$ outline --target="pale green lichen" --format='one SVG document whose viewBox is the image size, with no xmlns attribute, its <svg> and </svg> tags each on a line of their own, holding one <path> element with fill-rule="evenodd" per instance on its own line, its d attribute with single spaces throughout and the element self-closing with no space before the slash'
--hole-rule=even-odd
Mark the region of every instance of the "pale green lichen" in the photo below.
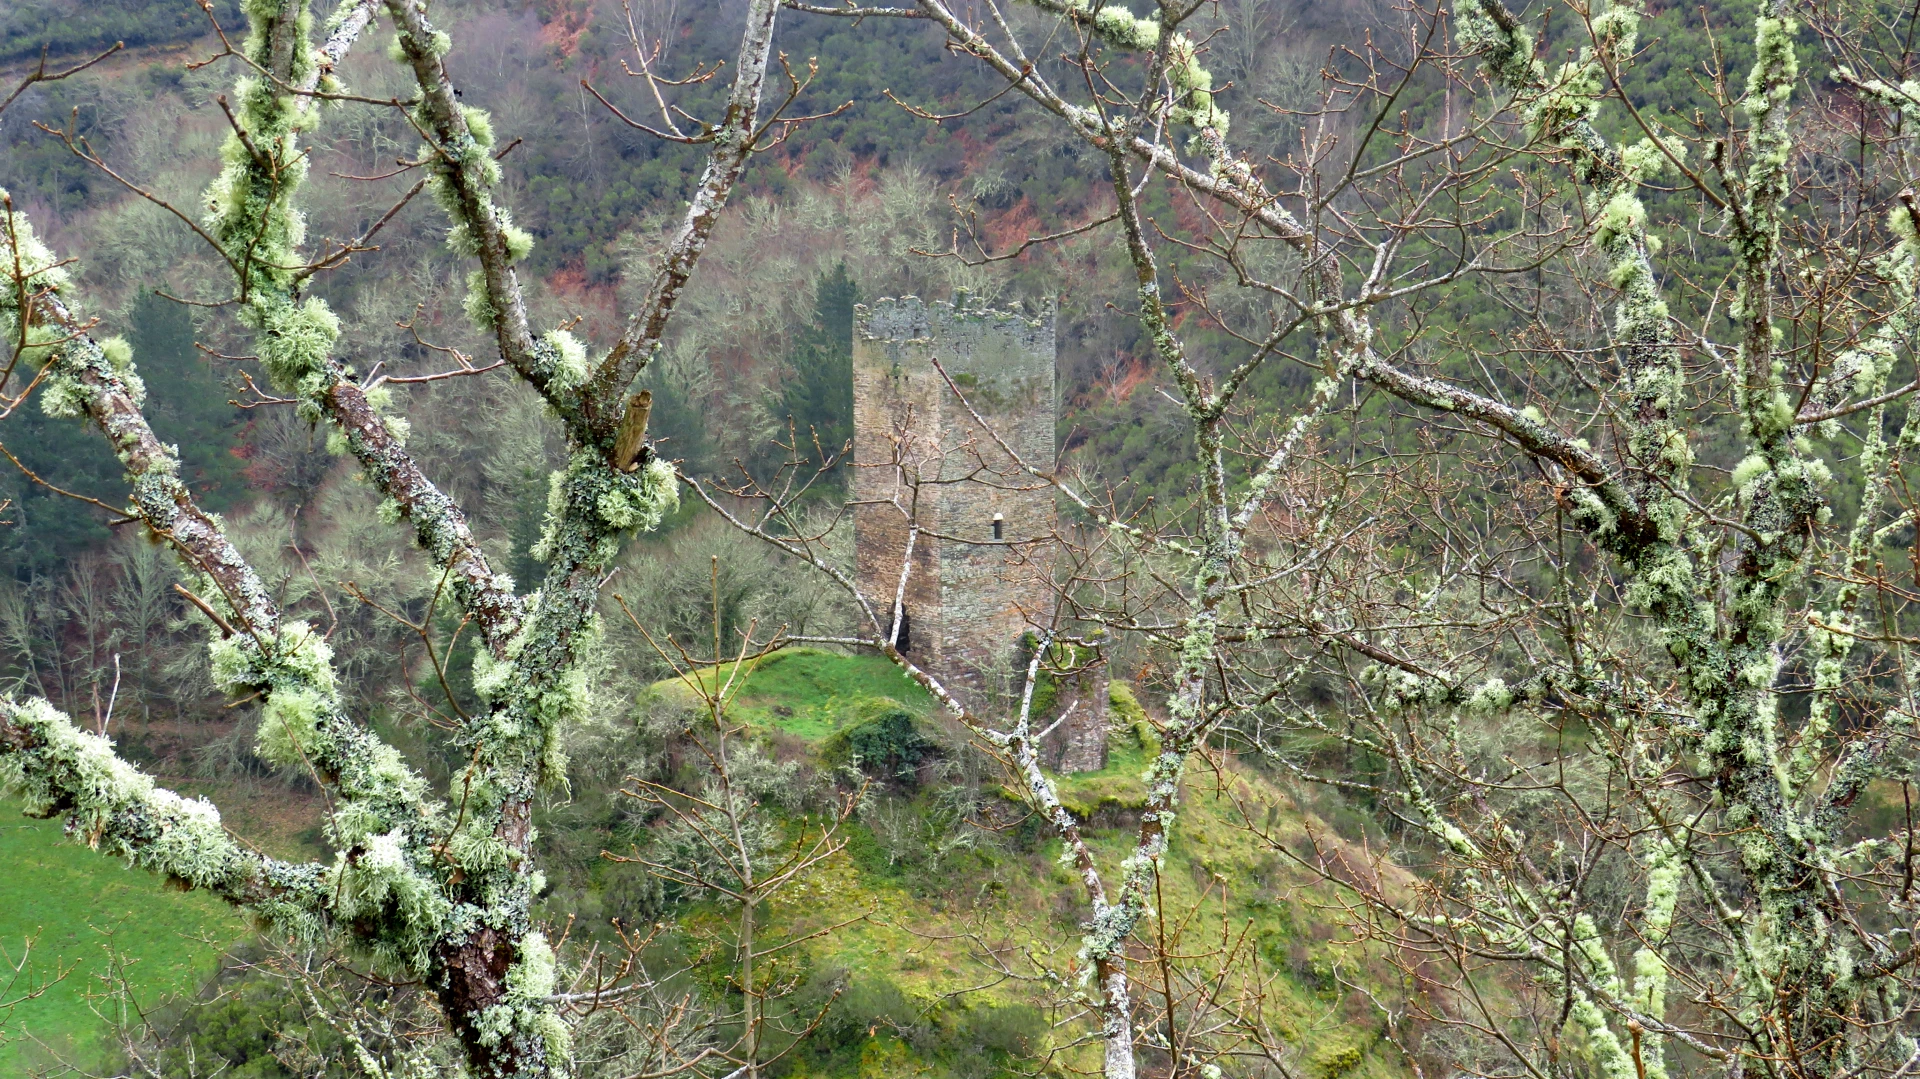
<svg viewBox="0 0 1920 1079">
<path fill-rule="evenodd" d="M 423 100 L 413 110 L 414 121 L 425 131 L 441 129 L 438 144 L 423 148 L 423 154 L 431 163 L 427 189 L 450 219 L 446 241 L 452 250 L 468 258 L 483 255 L 482 237 L 475 234 L 475 227 L 485 225 L 496 235 L 507 264 L 517 263 L 529 256 L 534 242 L 530 233 L 515 224 L 510 211 L 493 200 L 491 192 L 501 179 L 501 169 L 492 151 L 496 139 L 490 115 L 483 109 L 460 105 L 458 123 L 439 124 L 431 101 Z M 464 307 L 468 318 L 482 330 L 493 330 L 502 315 L 493 299 L 485 269 L 470 272 Z M 420 51 L 430 58 L 442 53 L 444 34 L 434 30 L 429 41 L 418 42 L 404 32 L 394 40 L 399 61 L 411 64 L 408 51 Z"/>
<path fill-rule="evenodd" d="M 0 356 L 17 355 L 32 366 L 47 368 L 40 376 L 41 407 L 48 416 L 73 419 L 84 414 L 89 395 L 75 375 L 75 368 L 95 364 L 117 375 L 136 405 L 144 401 L 145 387 L 133 369 L 131 348 L 123 338 L 113 337 L 96 343 L 86 337 L 77 337 L 49 320 L 45 304 L 56 300 L 71 287 L 71 267 L 64 265 L 37 237 L 24 212 L 0 209 L 0 266 L 7 279 L 0 288 Z M 8 193 L 0 188 L 0 204 L 4 204 Z M 69 357 L 72 363 L 54 362 Z"/>
<path fill-rule="evenodd" d="M 591 371 L 585 346 L 575 335 L 565 330 L 555 330 L 543 335 L 541 341 L 547 348 L 546 355 L 550 366 L 545 373 L 552 391 L 563 392 L 576 388 L 585 383 Z"/>
<path fill-rule="evenodd" d="M 1456 36 L 1464 51 L 1480 55 L 1490 74 L 1508 88 L 1528 87 L 1544 79 L 1544 68 L 1534 56 L 1535 43 L 1531 34 L 1522 28 L 1506 31 L 1478 0 L 1470 0 L 1456 8 Z"/>
<path fill-rule="evenodd" d="M 567 469 L 551 474 L 546 518 L 541 537 L 532 550 L 533 557 L 550 562 L 565 545 L 584 546 L 583 560 L 602 565 L 617 553 L 620 533 L 650 530 L 678 506 L 677 479 L 671 465 L 656 457 L 635 473 L 618 473 L 607 467 L 604 457 L 591 450 L 578 450 L 570 458 Z"/>
<path fill-rule="evenodd" d="M 1573 1004 L 1570 1010 L 1570 1019 L 1586 1037 L 1588 1053 L 1605 1079 L 1638 1079 L 1638 1072 L 1633 1059 L 1609 1025 L 1604 1011 L 1584 992 L 1576 990 L 1572 992 Z"/>
<path fill-rule="evenodd" d="M 494 1046 L 514 1036 L 531 1036 L 539 1040 L 546 1056 L 549 1076 L 558 1079 L 569 1074 L 571 1062 L 571 1036 L 565 1024 L 546 1002 L 557 982 L 557 966 L 554 955 L 543 934 L 536 930 L 523 935 L 518 942 L 518 957 L 506 975 L 506 991 L 501 1001 L 483 1010 L 475 1025 L 480 1044 Z"/>
<path fill-rule="evenodd" d="M 1503 679 L 1497 677 L 1489 679 L 1475 688 L 1468 698 L 1466 704 L 1468 711 L 1476 715 L 1489 716 L 1505 711 L 1513 705 L 1515 698 L 1512 690 Z"/>
<path fill-rule="evenodd" d="M 467 291 L 463 304 L 463 311 L 476 328 L 486 331 L 494 330 L 501 314 L 489 294 L 484 270 L 477 269 L 470 272 L 467 279 Z"/>
<path fill-rule="evenodd" d="M 1447 697 L 1447 688 L 1444 683 L 1436 679 L 1422 677 L 1400 668 L 1374 664 L 1363 669 L 1360 674 L 1361 684 L 1378 687 L 1373 706 L 1384 714 L 1393 715 L 1412 709 L 1443 704 Z"/>
<path fill-rule="evenodd" d="M 249 308 L 255 322 L 260 358 L 274 386 L 284 392 L 297 394 L 304 399 L 317 397 L 330 382 L 326 366 L 341 329 L 339 319 L 322 299 L 311 297 L 297 304 L 283 297 L 276 302 L 261 298 Z"/>
<path fill-rule="evenodd" d="M 283 766 L 297 767 L 310 760 L 319 736 L 319 729 L 327 710 L 333 704 L 309 687 L 286 689 L 270 695 L 261 711 L 256 739 L 256 750 L 263 759 Z"/>
<path fill-rule="evenodd" d="M 364 942 L 375 955 L 403 970 L 419 971 L 431 968 L 431 950 L 444 935 L 453 907 L 431 874 L 422 868 L 431 853 L 399 829 L 366 837 L 355 849 L 338 855 L 332 873 L 337 918 L 378 924 L 382 929 Z"/>
<path fill-rule="evenodd" d="M 307 688 L 330 697 L 335 694 L 331 646 L 303 620 L 283 623 L 277 635 L 262 642 L 250 634 L 239 634 L 214 641 L 210 646 L 211 670 L 216 683 L 229 692 L 245 692 L 265 686 L 289 685 Z"/>
<path fill-rule="evenodd" d="M 1737 556 L 1711 592 L 1696 579 L 1689 550 L 1710 550 L 1683 498 L 1692 459 L 1685 432 L 1672 420 L 1685 390 L 1666 307 L 1648 257 L 1657 250 L 1635 190 L 1669 155 L 1648 143 L 1614 154 L 1594 128 L 1583 57 L 1551 77 L 1531 58 L 1532 43 L 1488 0 L 1459 13 L 1460 40 L 1481 52 L 1490 76 L 1531 105 L 1534 130 L 1569 151 L 1578 176 L 1593 187 L 1594 242 L 1621 297 L 1615 326 L 1629 387 L 1628 478 L 1638 522 L 1575 496 L 1576 519 L 1629 570 L 1628 601 L 1645 609 L 1678 666 L 1693 718 L 1675 722 L 1683 744 L 1703 751 L 1730 837 L 1748 881 L 1755 911 L 1732 951 L 1741 979 L 1741 1019 L 1756 1030 L 1786 1019 L 1799 1043 L 1845 1045 L 1861 993 L 1855 953 L 1821 911 L 1819 852 L 1828 834 L 1794 803 L 1818 766 L 1786 759 L 1776 691 L 1787 601 L 1802 588 L 1809 537 L 1829 513 L 1823 495 L 1833 477 L 1796 431 L 1796 407 L 1777 348 L 1784 329 L 1765 314 L 1772 295 L 1792 143 L 1787 108 L 1797 73 L 1794 24 L 1779 3 L 1762 4 L 1754 24 L 1755 56 L 1742 105 L 1750 117 L 1748 171 L 1734 215 L 1738 291 L 1733 313 L 1745 332 L 1734 390 L 1750 452 L 1731 477 L 1743 519 Z M 1645 1033 L 1639 1060 L 1625 1053 L 1606 1015 L 1613 1002 L 1597 1000 L 1543 968 L 1542 979 L 1566 1004 L 1599 1073 L 1613 1079 L 1666 1075 L 1659 1038 Z M 1670 849 L 1650 852 L 1643 949 L 1635 954 L 1633 1004 L 1658 1019 L 1665 996 L 1664 945 L 1680 878 Z M 1840 682 L 1850 604 L 1838 604 L 1824 615 L 1829 630 L 1809 635 L 1817 696 L 1799 750 L 1818 742 L 1828 723 L 1821 697 Z M 1870 337 L 1836 356 L 1813 407 L 1849 389 L 1866 397 L 1884 384 L 1895 337 Z M 1883 272 L 1900 294 L 1884 326 L 1902 335 L 1912 297 L 1912 277 L 1900 252 Z M 1631 19 L 1608 10 L 1593 22 L 1601 50 L 1631 48 Z M 1611 985 L 1590 928 L 1574 921 L 1568 936 L 1603 991 Z M 1904 112 L 1915 105 L 1914 89 L 1880 87 Z M 1724 586 L 1729 626 L 1718 627 L 1713 594 Z M 1915 242 L 1912 222 L 1895 218 L 1901 249 Z M 1862 454 L 1868 475 L 1881 467 L 1878 446 Z M 1451 846 L 1454 841 L 1437 820 L 1430 829 Z"/>
<path fill-rule="evenodd" d="M 1186 33 L 1177 30 L 1166 36 L 1166 79 L 1173 100 L 1166 117 L 1171 123 L 1192 128 L 1194 148 L 1210 157 L 1216 172 L 1244 173 L 1244 168 L 1231 161 L 1224 140 L 1230 128 L 1230 115 L 1216 104 L 1213 76 L 1200 62 L 1201 47 Z M 1134 16 L 1124 4 L 1089 0 L 1032 0 L 1039 8 L 1067 16 L 1105 42 L 1132 51 L 1150 53 L 1162 47 L 1163 26 L 1156 16 Z"/>
<path fill-rule="evenodd" d="M 30 299 L 39 295 L 58 295 L 70 285 L 70 272 L 37 237 L 25 214 L 10 208 L 0 212 L 0 267 L 4 267 L 7 278 L 6 287 L 0 289 L 0 340 L 16 345 L 19 338 L 20 298 L 24 295 Z M 8 191 L 0 187 L 0 205 L 10 206 Z"/>
<path fill-rule="evenodd" d="M 1600 216 L 1594 235 L 1595 243 L 1604 249 L 1619 239 L 1636 237 L 1644 230 L 1646 222 L 1646 211 L 1640 200 L 1629 192 L 1624 191 L 1614 195 L 1606 204 Z M 1615 270 L 1612 277 L 1621 271 Z"/>
<path fill-rule="evenodd" d="M 135 866 L 170 876 L 191 887 L 211 889 L 230 898 L 252 900 L 253 910 L 275 928 L 309 942 L 317 940 L 323 925 L 316 912 L 324 896 L 318 877 L 306 867 L 272 865 L 240 847 L 223 829 L 217 809 L 203 800 L 185 798 L 164 789 L 114 754 L 106 738 L 77 729 L 44 700 L 0 701 L 0 722 L 17 732 L 13 751 L 0 755 L 0 783 L 35 812 L 64 811 L 70 834 L 129 859 Z"/>
<path fill-rule="evenodd" d="M 1680 890 L 1682 866 L 1673 845 L 1664 839 L 1657 839 L 1647 857 L 1647 889 L 1639 935 L 1644 944 L 1634 953 L 1634 975 L 1631 1003 L 1643 1014 L 1656 1020 L 1664 1020 L 1668 969 L 1662 954 L 1670 933 Z M 1650 1031 L 1642 1033 L 1640 1058 L 1646 1079 L 1667 1079 L 1668 1073 L 1662 1035 Z"/>
</svg>

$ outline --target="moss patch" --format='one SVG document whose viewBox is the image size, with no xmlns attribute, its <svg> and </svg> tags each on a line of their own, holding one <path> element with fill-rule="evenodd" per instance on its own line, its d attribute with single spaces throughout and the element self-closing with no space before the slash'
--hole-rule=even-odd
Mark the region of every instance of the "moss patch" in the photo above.
<svg viewBox="0 0 1920 1079">
<path fill-rule="evenodd" d="M 741 722 L 782 731 L 810 741 L 825 739 L 854 720 L 855 705 L 863 699 L 892 698 L 920 717 L 930 716 L 939 708 L 933 697 L 882 656 L 847 655 L 810 648 L 787 648 L 741 665 L 747 678 L 745 687 L 733 701 L 731 714 Z M 732 663 L 702 669 L 694 674 L 709 692 L 725 683 L 736 671 Z M 692 696 L 690 688 L 668 681 L 656 687 Z"/>
</svg>

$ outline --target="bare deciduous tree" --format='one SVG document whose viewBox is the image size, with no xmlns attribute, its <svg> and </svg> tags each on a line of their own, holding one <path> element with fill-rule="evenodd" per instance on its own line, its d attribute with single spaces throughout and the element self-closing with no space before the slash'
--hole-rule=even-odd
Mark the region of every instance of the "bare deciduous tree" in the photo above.
<svg viewBox="0 0 1920 1079">
<path fill-rule="evenodd" d="M 864 595 L 820 546 L 795 482 L 696 492 L 737 527 L 814 566 L 854 594 L 863 644 L 897 661 L 1005 761 L 1066 846 L 1085 917 L 1073 991 L 1107 1078 L 1288 1070 L 1286 1048 L 1262 1018 L 1259 992 L 1201 993 L 1156 888 L 1192 763 L 1227 747 L 1378 806 L 1398 836 L 1373 865 L 1289 844 L 1248 804 L 1244 824 L 1348 893 L 1357 925 L 1407 967 L 1407 997 L 1380 1003 L 1394 1024 L 1452 1033 L 1406 1052 L 1472 1074 L 1903 1076 L 1917 1067 L 1912 824 L 1876 811 L 1913 768 L 1912 583 L 1885 564 L 1912 541 L 1910 357 L 1920 234 L 1907 122 L 1920 101 L 1890 16 L 1761 2 L 1741 35 L 1751 63 L 1731 76 L 1715 50 L 1694 123 L 1642 109 L 1634 91 L 1644 13 L 1632 3 L 1571 9 L 1578 39 L 1551 38 L 1497 0 L 1401 10 L 1392 34 L 1334 66 L 1296 155 L 1261 163 L 1235 153 L 1193 2 L 1158 0 L 1151 18 L 1099 0 L 1035 0 L 1039 15 L 929 0 L 898 8 L 752 0 L 724 118 L 696 127 L 662 102 L 658 135 L 711 145 L 706 170 L 620 339 L 595 363 L 568 332 L 534 332 L 513 269 L 530 242 L 495 198 L 495 139 L 485 116 L 459 104 L 419 0 L 347 0 L 314 48 L 304 3 L 254 0 L 228 155 L 205 222 L 181 218 L 222 253 L 276 393 L 331 428 L 441 569 L 486 647 L 476 682 L 486 706 L 454 736 L 470 763 L 444 800 L 347 713 L 319 635 L 282 616 L 216 520 L 196 507 L 140 412 L 141 388 L 124 345 L 92 336 L 59 260 L 8 206 L 4 330 L 48 402 L 101 428 L 129 470 L 135 515 L 186 559 L 224 688 L 264 699 L 263 749 L 312 770 L 331 797 L 332 865 L 290 865 L 241 848 L 207 807 L 161 790 L 40 700 L 4 706 L 0 743 L 16 783 L 86 839 L 221 895 L 296 937 L 344 939 L 427 981 L 480 1075 L 541 1075 L 565 1054 L 550 946 L 532 923 L 531 807 L 574 703 L 582 642 L 621 535 L 656 522 L 677 488 L 639 436 L 646 410 L 626 389 L 654 355 L 724 203 L 773 121 L 759 107 L 778 7 L 824 17 L 925 19 L 1108 165 L 1111 211 L 1068 233 L 1116 228 L 1136 285 L 1133 314 L 1189 424 L 1193 504 L 1152 517 L 1063 468 L 994 446 L 999 482 L 1051 484 L 1078 522 L 1056 538 L 1064 566 L 1012 715 L 975 715 L 900 649 L 897 596 Z M 475 269 L 469 310 L 567 431 L 543 540 L 547 586 L 529 598 L 493 569 L 462 514 L 409 455 L 378 391 L 332 355 L 341 323 L 305 286 L 328 260 L 301 257 L 298 136 L 318 99 L 349 98 L 326 74 L 382 6 L 420 94 L 403 108 L 427 142 L 417 166 Z M 1120 858 L 1104 860 L 1043 765 L 1031 702 L 1048 646 L 1093 628 L 1157 661 L 1164 707 L 1143 810 Z M 735 879 L 754 908 L 752 845 L 722 873 L 682 877 L 705 888 Z M 908 520 L 917 479 L 905 459 L 858 464 L 897 471 Z M 1837 59 L 1817 84 L 1799 66 L 1814 42 Z M 1185 313 L 1238 351 L 1204 356 Z"/>
<path fill-rule="evenodd" d="M 1188 417 L 1198 491 L 1183 517 L 1155 526 L 1046 461 L 1018 461 L 1018 476 L 1052 482 L 1094 536 L 1061 582 L 1061 617 L 1143 640 L 1163 659 L 1166 717 L 1142 823 L 1124 861 L 1103 866 L 1034 754 L 1029 718 L 956 714 L 1013 766 L 1066 843 L 1085 887 L 1084 982 L 1110 1079 L 1135 1076 L 1145 1049 L 1165 1054 L 1170 1074 L 1236 1069 L 1263 1044 L 1251 1023 L 1180 1041 L 1177 1005 L 1144 1022 L 1131 961 L 1157 955 L 1142 927 L 1177 916 L 1151 899 L 1189 762 L 1215 744 L 1263 754 L 1298 777 L 1376 803 L 1402 837 L 1373 867 L 1272 841 L 1353 896 L 1355 921 L 1408 966 L 1413 997 L 1382 1008 L 1479 1043 L 1444 1063 L 1477 1074 L 1597 1073 L 1615 1079 L 1707 1070 L 1799 1076 L 1907 1074 L 1915 1068 L 1911 825 L 1882 826 L 1868 790 L 1912 769 L 1908 590 L 1884 566 L 1910 527 L 1903 468 L 1916 428 L 1888 414 L 1906 397 L 1919 226 L 1902 123 L 1920 92 L 1870 73 L 1911 69 L 1872 15 L 1761 2 L 1741 37 L 1752 63 L 1740 77 L 1713 52 L 1697 124 L 1647 112 L 1634 95 L 1641 8 L 1576 6 L 1573 60 L 1549 64 L 1545 36 L 1497 0 L 1475 0 L 1454 12 L 1407 6 L 1399 38 L 1337 65 L 1299 153 L 1264 164 L 1235 155 L 1194 16 L 1207 5 L 1159 0 L 1151 17 L 1089 0 L 1038 0 L 1053 21 L 926 0 L 856 15 L 922 18 L 1108 160 L 1116 221 L 1139 284 L 1137 317 Z M 759 488 L 771 508 L 737 525 L 806 558 L 805 533 L 781 521 L 782 492 Z M 1234 357 L 1194 355 L 1170 312 L 1178 305 L 1243 346 Z M 887 597 L 864 596 L 864 640 L 941 690 L 893 646 Z M 1800 50 L 1816 38 L 1843 61 L 1800 109 Z M 1255 392 L 1267 367 L 1285 362 L 1311 374 L 1295 400 Z M 1142 195 L 1158 181 L 1193 212 L 1148 220 Z M 1195 275 L 1171 298 L 1163 267 L 1176 258 Z M 1495 309 L 1496 339 L 1458 325 Z"/>
<path fill-rule="evenodd" d="M 726 199 L 773 121 L 761 106 L 777 2 L 750 3 L 725 111 L 694 138 L 710 146 L 706 171 L 644 299 L 611 352 L 597 360 L 565 329 L 541 333 L 531 325 L 515 268 L 532 243 L 494 196 L 500 151 L 486 113 L 461 104 L 442 60 L 450 46 L 418 0 L 347 0 L 328 17 L 321 37 L 306 0 L 255 0 L 238 54 L 246 73 L 225 108 L 233 130 L 203 220 L 174 211 L 232 270 L 236 306 L 274 389 L 308 421 L 323 421 L 448 579 L 447 589 L 484 643 L 474 682 L 486 705 L 452 735 L 469 764 L 442 795 L 348 711 L 326 641 L 313 626 L 283 619 L 267 585 L 180 480 L 176 452 L 156 438 L 141 412 L 144 390 L 124 340 L 95 337 L 62 259 L 42 245 L 9 200 L 3 241 L 8 283 L 0 308 L 11 363 L 28 362 L 48 410 L 97 425 L 127 470 L 133 515 L 181 556 L 193 578 L 186 592 L 212 632 L 213 674 L 226 692 L 262 700 L 261 754 L 311 772 L 327 793 L 332 864 L 292 864 L 256 853 L 226 834 L 212 805 L 163 790 L 40 699 L 5 705 L 0 732 L 9 778 L 42 813 L 64 815 L 73 834 L 191 886 L 207 888 L 294 940 L 347 942 L 430 987 L 478 1076 L 543 1076 L 565 1063 L 568 1033 L 556 1009 L 554 951 L 530 915 L 541 878 L 531 859 L 534 796 L 560 774 L 559 735 L 579 705 L 582 657 L 601 588 L 624 536 L 653 527 L 676 500 L 672 468 L 652 455 L 625 390 L 654 354 Z M 340 59 L 384 11 L 418 96 L 400 107 L 423 140 L 416 168 L 449 219 L 451 246 L 475 260 L 467 311 L 492 334 L 504 362 L 548 404 L 567 432 L 568 466 L 555 476 L 539 553 L 549 566 L 543 589 L 525 596 L 490 562 L 461 511 L 405 449 L 405 422 L 386 415 L 381 376 L 358 376 L 335 352 L 342 321 L 308 286 L 315 275 L 367 246 L 364 237 L 309 257 L 298 202 L 308 163 L 299 141 L 326 101 L 352 98 L 332 75 Z"/>
</svg>

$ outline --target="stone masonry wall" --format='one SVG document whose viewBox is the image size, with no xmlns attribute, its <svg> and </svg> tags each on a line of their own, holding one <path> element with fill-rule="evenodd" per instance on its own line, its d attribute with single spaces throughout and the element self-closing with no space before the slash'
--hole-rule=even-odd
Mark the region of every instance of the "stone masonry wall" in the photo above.
<svg viewBox="0 0 1920 1079">
<path fill-rule="evenodd" d="M 969 708 L 987 716 L 1006 715 L 1020 641 L 1033 625 L 1049 623 L 1056 509 L 1052 490 L 1020 475 L 1011 460 L 977 424 L 933 366 L 936 359 L 999 438 L 1037 467 L 1051 467 L 1055 454 L 1054 318 L 1051 310 L 1038 317 L 979 306 L 962 294 L 952 303 L 887 298 L 856 309 L 853 355 L 855 409 L 854 476 L 857 578 L 864 594 L 889 607 L 899 587 L 901 559 L 914 524 L 919 526 L 905 596 L 910 632 L 908 655 L 942 680 Z M 1104 762 L 1105 708 L 1081 705 L 1063 726 L 1098 725 L 1071 736 L 1080 743 L 1097 736 Z M 1001 521 L 1001 540 L 993 539 L 996 514 Z"/>
<path fill-rule="evenodd" d="M 1043 760 L 1057 772 L 1069 774 L 1102 770 L 1107 765 L 1109 673 L 1105 662 L 1096 662 L 1058 677 L 1053 718 L 1046 725 L 1058 724 L 1041 742 Z"/>
</svg>

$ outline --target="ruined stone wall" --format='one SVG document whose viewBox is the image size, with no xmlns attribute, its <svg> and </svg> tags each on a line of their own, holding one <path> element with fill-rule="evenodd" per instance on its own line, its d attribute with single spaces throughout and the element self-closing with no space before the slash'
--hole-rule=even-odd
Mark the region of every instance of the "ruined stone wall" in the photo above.
<svg viewBox="0 0 1920 1079">
<path fill-rule="evenodd" d="M 901 565 L 913 525 L 932 530 L 937 507 L 923 503 L 917 479 L 926 470 L 939 471 L 938 414 L 945 396 L 936 373 L 919 350 L 907 352 L 914 333 L 923 339 L 930 330 L 903 321 L 908 312 L 894 312 L 895 300 L 879 302 L 880 325 L 869 330 L 875 312 L 864 305 L 856 306 L 853 351 L 855 422 L 853 481 L 856 577 L 861 592 L 886 617 L 901 586 Z M 912 571 L 906 576 L 904 602 L 909 621 L 903 644 L 916 661 L 940 674 L 929 633 L 938 622 L 939 580 L 933 542 L 914 536 Z"/>
<path fill-rule="evenodd" d="M 1095 661 L 1075 671 L 1059 675 L 1053 714 L 1045 723 L 1053 728 L 1041 742 L 1043 760 L 1055 771 L 1066 774 L 1097 771 L 1107 767 L 1109 671 L 1104 661 Z"/>
<path fill-rule="evenodd" d="M 1004 716 L 1020 639 L 1033 625 L 1051 622 L 1051 579 L 1056 513 L 1052 490 L 1020 476 L 1006 453 L 976 423 L 933 367 L 936 358 L 1000 439 L 1037 467 L 1051 467 L 1055 454 L 1054 319 L 1050 311 L 1038 317 L 970 304 L 963 295 L 956 303 L 926 302 L 916 298 L 884 299 L 855 311 L 855 549 L 862 592 L 892 602 L 912 516 L 921 528 L 906 592 L 912 637 L 908 655 L 940 677 L 972 710 Z M 1001 519 L 1001 539 L 994 540 L 995 515 Z"/>
</svg>

